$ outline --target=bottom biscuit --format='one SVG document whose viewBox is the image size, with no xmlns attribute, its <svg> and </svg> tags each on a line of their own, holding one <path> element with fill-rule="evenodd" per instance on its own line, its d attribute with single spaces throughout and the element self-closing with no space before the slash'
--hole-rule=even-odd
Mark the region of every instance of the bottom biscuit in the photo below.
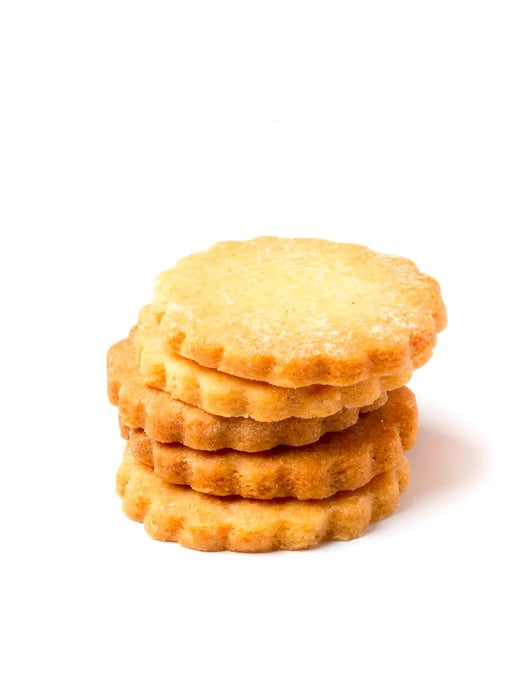
<svg viewBox="0 0 521 700">
<path fill-rule="evenodd" d="M 123 510 L 129 518 L 143 522 L 147 533 L 154 539 L 177 542 L 186 547 L 207 551 L 265 552 L 284 549 L 289 550 L 308 549 L 328 540 L 348 540 L 360 537 L 370 524 L 391 515 L 397 507 L 399 494 L 406 488 L 409 476 L 409 467 L 406 458 L 401 456 L 393 469 L 375 477 L 366 485 L 353 491 L 342 491 L 326 499 L 298 501 L 290 498 L 262 501 L 234 496 L 220 497 L 195 492 L 188 487 L 164 483 L 147 467 L 136 461 L 127 444 L 122 463 L 117 473 L 117 491 L 123 500 Z"/>
</svg>

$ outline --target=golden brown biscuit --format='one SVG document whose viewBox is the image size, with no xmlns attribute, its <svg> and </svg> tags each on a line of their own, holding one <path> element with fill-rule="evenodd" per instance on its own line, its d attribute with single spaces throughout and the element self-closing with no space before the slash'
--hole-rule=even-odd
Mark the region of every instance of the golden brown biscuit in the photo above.
<svg viewBox="0 0 521 700">
<path fill-rule="evenodd" d="M 177 355 L 169 355 L 161 341 L 156 317 L 148 306 L 140 311 L 138 328 L 135 337 L 136 347 L 140 361 L 140 372 L 148 385 L 165 391 L 177 399 L 200 408 L 212 414 L 227 417 L 248 417 L 261 422 L 281 421 L 290 417 L 311 418 L 332 415 L 347 407 L 355 408 L 370 405 L 386 391 L 402 386 L 410 379 L 413 368 L 411 363 L 402 373 L 382 377 L 376 376 L 347 387 L 315 385 L 293 389 L 275 386 L 269 383 L 244 379 L 201 366 Z"/>
<path fill-rule="evenodd" d="M 157 476 L 166 482 L 189 486 L 194 490 L 220 496 L 235 495 L 258 499 L 271 499 L 281 497 L 291 497 L 302 500 L 326 498 L 339 491 L 356 489 L 366 484 L 376 475 L 391 469 L 398 463 L 403 452 L 411 448 L 415 441 L 417 430 L 417 409 L 414 395 L 406 386 L 389 393 L 388 401 L 380 409 L 361 416 L 356 424 L 344 430 L 324 435 L 318 442 L 298 448 L 280 447 L 268 451 L 247 454 L 232 450 L 208 452 L 191 449 L 178 444 L 166 444 L 149 439 L 143 431 L 124 431 L 124 436 L 129 437 L 131 449 L 136 459 L 153 468 Z"/>
<path fill-rule="evenodd" d="M 230 550 L 244 552 L 265 552 L 280 549 L 307 549 L 327 540 L 348 540 L 361 536 L 370 523 L 390 515 L 397 508 L 399 493 L 406 489 L 409 473 L 408 463 L 402 455 L 395 468 L 377 476 L 359 490 L 340 492 L 328 498 L 316 501 L 300 501 L 292 499 L 279 499 L 264 501 L 234 497 L 223 498 L 199 493 L 186 487 L 167 484 L 158 478 L 150 469 L 136 461 L 127 446 L 123 461 L 117 473 L 117 491 L 123 500 L 123 510 L 129 518 L 143 522 L 147 533 L 154 539 L 177 542 L 184 546 L 205 551 Z"/>
<path fill-rule="evenodd" d="M 204 252 L 189 256 L 158 276 L 152 308 L 160 320 L 160 327 L 171 352 L 229 374 L 291 388 L 318 384 L 347 386 L 373 377 L 405 372 L 410 364 L 417 368 L 429 360 L 436 342 L 436 334 L 446 326 L 446 313 L 437 281 L 419 272 L 413 262 L 404 258 L 379 254 L 363 246 L 312 239 L 289 239 L 264 237 L 242 242 L 221 242 Z"/>
<path fill-rule="evenodd" d="M 249 452 L 256 452 L 269 449 L 278 445 L 300 446 L 314 442 L 327 432 L 342 430 L 357 422 L 360 413 L 375 410 L 385 403 L 387 396 L 385 392 L 369 406 L 358 408 L 345 408 L 331 416 L 310 419 L 292 418 L 276 422 L 262 423 L 246 418 L 225 418 L 213 415 L 177 400 L 164 392 L 147 386 L 139 373 L 132 336 L 113 345 L 107 354 L 108 395 L 111 402 L 119 407 L 121 428 L 144 429 L 149 437 L 160 442 L 176 442 L 200 450 L 217 450 L 228 448 Z"/>
</svg>

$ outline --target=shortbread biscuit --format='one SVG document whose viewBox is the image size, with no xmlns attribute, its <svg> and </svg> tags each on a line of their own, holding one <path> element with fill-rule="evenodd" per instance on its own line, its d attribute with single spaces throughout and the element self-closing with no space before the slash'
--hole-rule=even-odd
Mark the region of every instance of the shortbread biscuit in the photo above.
<svg viewBox="0 0 521 700">
<path fill-rule="evenodd" d="M 388 401 L 380 409 L 361 416 L 357 424 L 342 431 L 327 434 L 313 444 L 295 448 L 280 447 L 264 452 L 247 454 L 232 450 L 209 452 L 191 449 L 178 444 L 166 444 L 149 439 L 143 431 L 130 430 L 123 433 L 129 438 L 131 449 L 136 459 L 154 469 L 157 476 L 168 483 L 190 486 L 194 490 L 220 496 L 237 495 L 248 498 L 265 499 L 291 497 L 301 500 L 326 498 L 339 491 L 356 489 L 368 483 L 374 476 L 393 468 L 404 451 L 411 448 L 416 438 L 417 428 L 417 409 L 414 394 L 404 387 L 389 393 Z"/>
<path fill-rule="evenodd" d="M 279 499 L 264 501 L 234 497 L 222 498 L 199 493 L 187 487 L 166 484 L 148 468 L 136 461 L 127 446 L 123 461 L 117 473 L 117 491 L 123 501 L 123 510 L 129 518 L 143 522 L 147 532 L 152 538 L 165 541 L 175 541 L 186 547 L 207 551 L 230 550 L 244 552 L 264 552 L 282 549 L 298 550 L 311 548 L 326 540 L 348 540 L 361 536 L 370 524 L 392 514 L 397 507 L 399 495 L 407 486 L 409 470 L 405 457 L 401 456 L 393 469 L 377 476 L 359 490 L 342 492 L 323 500 L 300 501 L 292 499 Z"/>
<path fill-rule="evenodd" d="M 169 355 L 161 341 L 157 320 L 148 305 L 141 310 L 135 339 L 137 352 L 140 359 L 140 372 L 148 385 L 165 391 L 175 398 L 200 408 L 212 414 L 227 417 L 248 417 L 260 422 L 280 421 L 292 417 L 308 418 L 323 417 L 337 413 L 343 408 L 355 408 L 370 405 L 386 391 L 402 386 L 409 381 L 414 367 L 410 363 L 402 372 L 388 376 L 375 376 L 345 388 L 329 385 L 313 385 L 294 389 L 275 386 L 266 382 L 247 380 L 204 367 L 177 355 Z"/>
<path fill-rule="evenodd" d="M 203 366 L 241 377 L 293 388 L 315 384 L 346 386 L 377 376 L 403 373 L 411 363 L 416 368 L 425 363 L 432 354 L 437 334 L 446 326 L 446 313 L 437 281 L 419 271 L 412 261 L 403 258 L 379 254 L 363 246 L 312 239 L 289 239 L 265 237 L 241 242 L 234 241 L 218 243 L 208 250 L 182 259 L 173 269 L 162 273 L 157 279 L 152 308 L 161 319 L 160 326 L 171 352 L 192 360 Z"/>
<path fill-rule="evenodd" d="M 139 372 L 131 333 L 130 337 L 113 345 L 107 353 L 108 394 L 111 403 L 119 407 L 122 430 L 143 429 L 150 438 L 163 442 L 176 442 L 200 450 L 220 450 L 226 448 L 248 452 L 256 452 L 269 449 L 278 445 L 300 446 L 314 442 L 327 432 L 342 430 L 356 423 L 360 413 L 375 410 L 385 403 L 388 395 L 384 392 L 372 405 L 359 408 L 345 408 L 331 416 L 310 419 L 292 418 L 276 422 L 262 423 L 246 418 L 225 418 L 216 416 L 172 398 L 169 394 L 147 386 Z"/>
</svg>

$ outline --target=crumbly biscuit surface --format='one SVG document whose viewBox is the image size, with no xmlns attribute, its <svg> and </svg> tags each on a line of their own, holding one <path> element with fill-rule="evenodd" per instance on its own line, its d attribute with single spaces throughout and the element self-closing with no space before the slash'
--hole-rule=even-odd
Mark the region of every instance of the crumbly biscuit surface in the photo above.
<svg viewBox="0 0 521 700">
<path fill-rule="evenodd" d="M 139 357 L 141 374 L 148 385 L 165 391 L 175 398 L 201 408 L 210 413 L 226 417 L 249 417 L 260 422 L 280 421 L 292 417 L 307 418 L 328 416 L 337 413 L 343 408 L 355 408 L 370 405 L 386 391 L 402 386 L 410 379 L 413 369 L 411 361 L 399 373 L 383 376 L 374 376 L 347 387 L 318 384 L 296 388 L 279 387 L 266 382 L 245 379 L 201 366 L 195 362 L 168 352 L 160 336 L 157 317 L 147 305 L 140 311 L 138 328 L 135 334 L 136 349 Z"/>
<path fill-rule="evenodd" d="M 356 424 L 342 431 L 326 434 L 318 442 L 298 448 L 280 447 L 268 451 L 247 454 L 233 450 L 210 452 L 191 449 L 178 444 L 166 444 L 151 440 L 141 431 L 128 431 L 123 434 L 129 438 L 133 454 L 140 461 L 154 468 L 156 475 L 166 482 L 190 486 L 194 490 L 220 496 L 237 495 L 248 498 L 270 499 L 288 496 L 302 500 L 326 498 L 339 491 L 356 489 L 364 485 L 377 475 L 393 468 L 405 451 L 411 448 L 415 441 L 417 429 L 417 409 L 414 394 L 404 387 L 389 393 L 388 401 L 382 407 L 361 417 Z"/>
<path fill-rule="evenodd" d="M 417 367 L 429 359 L 436 341 L 436 334 L 446 326 L 446 313 L 437 282 L 419 271 L 411 260 L 377 253 L 363 246 L 312 239 L 286 239 L 265 237 L 247 241 L 218 243 L 207 251 L 184 258 L 174 268 L 158 276 L 152 308 L 161 320 L 160 327 L 171 352 L 229 374 L 288 387 L 321 384 L 347 386 L 375 375 L 386 375 L 403 372 L 410 363 Z"/>
<path fill-rule="evenodd" d="M 178 542 L 184 546 L 205 551 L 231 550 L 241 552 L 266 552 L 281 549 L 307 549 L 327 540 L 348 540 L 361 536 L 370 524 L 392 514 L 397 506 L 400 492 L 406 488 L 410 471 L 403 455 L 395 468 L 377 476 L 359 490 L 341 492 L 327 499 L 302 501 L 291 499 L 277 499 L 265 501 L 235 497 L 222 498 L 199 493 L 188 488 L 164 483 L 150 469 L 136 461 L 128 446 L 116 478 L 117 490 L 122 499 L 124 512 L 132 519 L 143 522 L 148 535 L 158 540 Z"/>
</svg>

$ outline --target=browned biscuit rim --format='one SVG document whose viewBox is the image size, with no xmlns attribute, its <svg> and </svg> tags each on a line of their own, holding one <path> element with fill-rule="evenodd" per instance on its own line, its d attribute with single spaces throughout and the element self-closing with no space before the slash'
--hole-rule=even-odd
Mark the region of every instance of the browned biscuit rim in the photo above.
<svg viewBox="0 0 521 700">
<path fill-rule="evenodd" d="M 121 425 L 134 429 L 143 429 L 150 438 L 162 442 L 176 442 L 198 450 L 218 450 L 228 448 L 246 452 L 256 452 L 270 449 L 278 445 L 300 446 L 315 442 L 325 433 L 344 429 L 356 423 L 360 414 L 379 408 L 388 399 L 385 391 L 372 405 L 356 408 L 343 408 L 338 413 L 322 418 L 288 418 L 281 421 L 259 422 L 249 418 L 227 418 L 215 415 L 175 399 L 166 393 L 146 385 L 139 372 L 131 336 L 113 345 L 107 353 L 108 396 L 112 404 L 119 406 Z"/>
<path fill-rule="evenodd" d="M 263 499 L 290 497 L 302 500 L 326 498 L 339 491 L 357 489 L 379 474 L 393 468 L 405 450 L 410 449 L 414 443 L 417 430 L 417 410 L 414 394 L 406 387 L 390 392 L 388 402 L 377 410 L 362 416 L 356 424 L 344 430 L 327 434 L 314 444 L 293 448 L 283 446 L 259 453 L 243 453 L 229 449 L 216 452 L 194 450 L 178 444 L 166 444 L 149 439 L 143 431 L 128 430 L 123 433 L 129 439 L 132 452 L 136 459 L 153 468 L 158 477 L 169 483 L 188 486 L 197 491 L 221 496 L 236 495 L 248 498 Z"/>
<path fill-rule="evenodd" d="M 199 493 L 188 488 L 164 483 L 151 470 L 137 462 L 127 448 L 116 478 L 117 492 L 122 497 L 124 513 L 130 518 L 144 523 L 146 532 L 154 539 L 176 542 L 186 547 L 204 551 L 266 552 L 283 549 L 290 550 L 308 549 L 328 540 L 348 540 L 361 536 L 370 524 L 391 515 L 397 507 L 399 495 L 407 486 L 409 474 L 408 462 L 403 455 L 395 468 L 377 476 L 363 487 L 354 491 L 345 491 L 319 501 L 299 501 L 292 499 L 279 499 L 264 501 L 234 497 L 223 498 Z"/>
<path fill-rule="evenodd" d="M 446 326 L 446 312 L 436 280 L 420 272 L 412 261 L 396 256 L 382 255 L 363 246 L 315 239 L 288 239 L 264 237 L 247 241 L 226 241 L 180 260 L 176 267 L 159 275 L 152 307 L 161 319 L 160 328 L 171 352 L 229 374 L 288 387 L 298 387 L 314 384 L 347 386 L 375 375 L 387 375 L 402 372 L 410 364 L 417 368 L 429 359 L 436 342 L 436 335 Z"/>
<path fill-rule="evenodd" d="M 130 332 L 135 341 L 140 365 L 140 372 L 147 385 L 159 389 L 184 402 L 199 407 L 211 414 L 226 417 L 249 417 L 259 422 L 275 422 L 291 417 L 307 418 L 331 416 L 345 407 L 355 408 L 370 405 L 384 392 L 402 386 L 408 382 L 413 370 L 411 362 L 399 372 L 383 376 L 373 376 L 363 381 L 344 387 L 317 384 L 298 388 L 281 387 L 262 381 L 256 381 L 233 376 L 201 365 L 176 355 L 169 355 L 163 346 L 155 316 L 148 305 L 140 311 L 138 327 Z"/>
</svg>

